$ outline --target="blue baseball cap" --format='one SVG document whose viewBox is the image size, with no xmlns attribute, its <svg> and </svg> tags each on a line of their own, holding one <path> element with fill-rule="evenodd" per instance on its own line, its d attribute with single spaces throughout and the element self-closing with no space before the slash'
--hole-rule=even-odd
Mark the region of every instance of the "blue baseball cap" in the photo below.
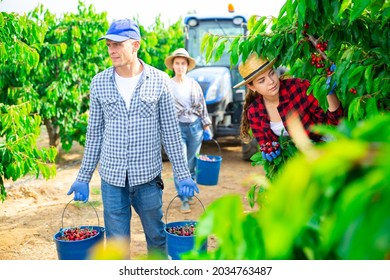
<svg viewBox="0 0 390 280">
<path fill-rule="evenodd" d="M 98 39 L 98 41 L 104 39 L 112 40 L 113 41 L 117 42 L 121 42 L 125 41 L 129 39 L 140 40 L 141 38 L 139 28 L 137 24 L 137 23 L 130 19 L 122 19 L 114 21 L 113 21 L 110 27 L 105 36 L 102 37 Z"/>
</svg>

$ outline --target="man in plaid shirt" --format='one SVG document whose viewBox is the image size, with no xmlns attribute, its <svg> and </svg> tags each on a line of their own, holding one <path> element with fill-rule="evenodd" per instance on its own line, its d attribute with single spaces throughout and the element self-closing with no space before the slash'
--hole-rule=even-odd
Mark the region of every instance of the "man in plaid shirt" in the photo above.
<svg viewBox="0 0 390 280">
<path fill-rule="evenodd" d="M 113 66 L 98 74 L 92 80 L 90 91 L 90 106 L 86 145 L 82 162 L 77 178 L 69 190 L 68 195 L 74 193 L 74 200 L 87 202 L 89 197 L 89 183 L 98 163 L 104 211 L 105 232 L 107 238 L 130 238 L 130 222 L 132 214 L 131 205 L 141 219 L 146 238 L 148 253 L 161 253 L 165 255 L 166 249 L 162 207 L 162 198 L 163 182 L 161 178 L 162 167 L 161 148 L 162 143 L 172 164 L 174 173 L 179 179 L 179 195 L 192 197 L 199 190 L 192 178 L 182 151 L 181 137 L 170 85 L 170 79 L 167 74 L 146 64 L 137 57 L 140 44 L 140 33 L 137 24 L 129 18 L 112 22 L 106 35 L 98 40 L 105 39 Z"/>
</svg>

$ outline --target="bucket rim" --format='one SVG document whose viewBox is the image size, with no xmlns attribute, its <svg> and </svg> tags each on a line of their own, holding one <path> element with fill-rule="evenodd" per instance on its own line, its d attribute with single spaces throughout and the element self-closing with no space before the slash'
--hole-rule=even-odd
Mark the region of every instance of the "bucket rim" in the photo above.
<svg viewBox="0 0 390 280">
<path fill-rule="evenodd" d="M 199 222 L 196 220 L 183 220 L 181 221 L 177 221 L 166 223 L 165 227 L 169 226 L 168 225 L 181 223 L 184 224 L 193 223 L 195 224 Z"/>
</svg>

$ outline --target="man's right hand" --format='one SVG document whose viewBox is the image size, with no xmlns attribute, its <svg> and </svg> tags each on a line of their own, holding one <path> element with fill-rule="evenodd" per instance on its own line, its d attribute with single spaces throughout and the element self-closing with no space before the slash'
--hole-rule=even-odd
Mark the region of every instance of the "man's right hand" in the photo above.
<svg viewBox="0 0 390 280">
<path fill-rule="evenodd" d="M 78 181 L 76 180 L 72 185 L 67 194 L 67 195 L 71 195 L 74 191 L 74 200 L 76 201 L 80 201 L 87 202 L 89 198 L 89 183 Z"/>
</svg>

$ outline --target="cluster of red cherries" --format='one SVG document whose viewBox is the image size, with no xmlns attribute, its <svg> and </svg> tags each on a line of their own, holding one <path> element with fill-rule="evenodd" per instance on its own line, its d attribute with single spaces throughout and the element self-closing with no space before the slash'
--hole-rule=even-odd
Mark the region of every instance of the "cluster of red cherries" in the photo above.
<svg viewBox="0 0 390 280">
<path fill-rule="evenodd" d="M 316 66 L 316 68 L 323 68 L 325 67 L 324 58 L 320 53 L 316 52 L 311 54 L 311 64 Z M 316 48 L 321 51 L 324 52 L 327 48 L 328 43 L 326 41 L 324 42 L 319 42 L 316 44 Z"/>
<path fill-rule="evenodd" d="M 312 53 L 311 56 L 311 64 L 316 66 L 316 68 L 324 68 L 325 66 L 324 60 L 325 60 L 321 54 L 319 53 Z M 316 45 L 316 49 L 321 50 L 319 51 L 324 52 L 327 48 L 328 43 L 325 41 L 323 42 L 318 42 Z M 329 72 L 329 67 L 328 70 L 328 75 L 330 75 Z"/>
<path fill-rule="evenodd" d="M 75 241 L 84 240 L 92 237 L 97 235 L 98 231 L 96 229 L 85 227 L 87 228 L 74 227 L 73 227 L 62 230 L 61 235 L 57 237 L 57 240 L 68 241 Z"/>
<path fill-rule="evenodd" d="M 166 231 L 171 234 L 181 236 L 194 236 L 195 234 L 195 225 L 190 223 L 191 224 L 187 224 L 180 226 L 178 226 L 166 227 Z"/>
<path fill-rule="evenodd" d="M 263 158 L 270 162 L 271 162 L 281 154 L 280 144 L 278 142 L 274 141 L 272 142 L 267 142 L 261 145 L 260 146 L 260 150 Z"/>
<path fill-rule="evenodd" d="M 357 90 L 354 88 L 350 88 L 349 92 L 353 94 L 357 94 Z"/>
<path fill-rule="evenodd" d="M 326 49 L 327 51 L 328 42 L 326 41 L 322 42 L 318 42 L 316 45 L 316 48 L 321 51 L 324 52 Z"/>
<path fill-rule="evenodd" d="M 272 152 L 276 152 L 280 149 L 280 145 L 279 143 L 274 141 L 275 142 L 267 142 L 260 145 L 260 151 L 265 153 L 267 154 L 271 154 Z"/>
<path fill-rule="evenodd" d="M 323 68 L 325 67 L 324 58 L 319 52 L 315 52 L 311 54 L 311 64 L 317 68 Z M 328 42 L 326 41 L 322 41 L 324 42 L 317 42 L 316 47 L 316 49 L 322 52 L 326 51 L 328 46 Z M 301 33 L 305 36 L 307 36 L 307 30 L 309 29 L 310 25 L 307 23 L 304 24 L 304 29 Z M 334 68 L 333 70 L 331 66 L 326 69 L 328 78 L 334 73 Z M 349 92 L 353 94 L 357 94 L 357 90 L 354 88 L 350 88 Z M 331 91 L 332 93 L 333 91 L 333 87 Z M 330 84 L 330 79 L 329 82 Z"/>
<path fill-rule="evenodd" d="M 318 53 L 312 53 L 311 56 L 311 64 L 316 66 L 316 68 L 323 68 L 325 67 L 324 58 Z"/>
</svg>

